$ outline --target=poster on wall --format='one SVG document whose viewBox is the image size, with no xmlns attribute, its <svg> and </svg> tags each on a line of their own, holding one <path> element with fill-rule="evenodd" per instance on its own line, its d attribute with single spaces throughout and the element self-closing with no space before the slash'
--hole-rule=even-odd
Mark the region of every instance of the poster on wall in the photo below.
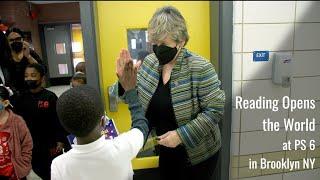
<svg viewBox="0 0 320 180">
<path fill-rule="evenodd" d="M 60 55 L 65 54 L 66 54 L 66 50 L 65 43 L 56 43 L 55 46 L 56 50 L 56 54 Z"/>
<path fill-rule="evenodd" d="M 64 75 L 68 74 L 68 65 L 66 64 L 58 64 L 59 73 L 60 75 Z"/>
</svg>

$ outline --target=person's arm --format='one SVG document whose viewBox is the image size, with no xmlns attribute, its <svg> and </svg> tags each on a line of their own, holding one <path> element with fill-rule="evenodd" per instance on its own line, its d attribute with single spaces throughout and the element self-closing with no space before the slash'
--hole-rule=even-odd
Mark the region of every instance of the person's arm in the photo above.
<svg viewBox="0 0 320 180">
<path fill-rule="evenodd" d="M 125 91 L 124 89 L 119 82 L 117 83 L 118 87 L 118 96 L 121 97 L 124 95 Z"/>
<path fill-rule="evenodd" d="M 34 58 L 33 57 L 31 53 L 32 50 L 30 48 L 30 44 L 28 42 L 24 41 L 23 42 L 23 54 L 27 59 L 30 64 L 33 64 L 38 63 L 36 59 Z"/>
<path fill-rule="evenodd" d="M 38 62 L 29 54 L 30 55 L 25 58 L 27 58 L 29 63 L 32 64 L 37 64 Z"/>
<path fill-rule="evenodd" d="M 125 92 L 125 88 L 122 86 L 120 81 L 117 81 L 111 86 L 110 91 L 110 95 L 125 102 L 126 104 L 124 96 Z M 119 63 L 119 58 L 117 61 L 117 75 L 118 77 L 121 76 L 125 68 L 121 67 L 121 63 Z M 132 66 L 136 69 L 137 73 L 139 73 L 140 67 L 141 66 L 143 61 L 142 60 L 138 61 L 137 62 L 137 63 Z M 122 58 L 126 58 L 124 54 L 127 53 L 128 58 L 131 60 L 131 58 L 129 52 L 123 52 L 123 50 L 120 54 L 121 59 Z M 121 62 L 125 63 L 124 61 Z"/>
<path fill-rule="evenodd" d="M 130 160 L 135 157 L 143 146 L 144 142 L 146 142 L 149 130 L 148 125 L 147 119 L 145 118 L 143 109 L 138 99 L 137 91 L 136 89 L 132 89 L 125 92 L 124 96 L 129 105 L 129 109 L 131 114 L 132 123 L 131 124 L 132 127 L 130 131 L 124 133 L 115 138 L 115 144 L 118 148 L 120 152 L 125 159 Z"/>
<path fill-rule="evenodd" d="M 34 50 L 30 49 L 30 54 L 33 59 L 38 63 L 44 65 L 42 59 L 41 58 Z"/>
<path fill-rule="evenodd" d="M 45 71 L 46 74 L 48 70 L 48 69 L 46 65 L 41 58 L 34 50 L 30 50 L 30 54 L 33 59 L 38 63 L 42 65 Z"/>
<path fill-rule="evenodd" d="M 224 110 L 225 96 L 224 91 L 220 89 L 220 81 L 218 80 L 218 76 L 213 68 L 212 64 L 208 63 L 203 67 L 199 73 L 200 80 L 197 91 L 201 111 L 196 118 L 192 120 L 188 123 L 183 126 L 181 126 L 176 130 L 183 144 L 188 147 L 192 148 L 196 146 L 201 140 L 204 137 L 212 132 L 214 132 L 219 128 L 218 123 L 223 117 Z"/>
<path fill-rule="evenodd" d="M 66 143 L 66 138 L 67 134 L 66 132 L 60 123 L 57 115 L 56 108 L 57 96 L 53 94 L 53 95 L 50 99 L 50 106 L 51 110 L 50 111 L 51 113 L 50 117 L 52 120 L 52 121 L 54 128 L 54 138 L 57 144 L 56 148 L 56 152 L 58 153 L 62 152 L 62 148 L 64 148 L 64 144 Z"/>
<path fill-rule="evenodd" d="M 125 92 L 124 95 L 125 101 L 129 104 L 129 108 L 131 116 L 132 121 L 131 125 L 132 129 L 135 128 L 139 129 L 142 133 L 144 138 L 144 142 L 146 141 L 148 134 L 149 131 L 148 122 L 144 114 L 145 114 L 141 104 L 139 100 L 137 91 L 136 89 L 132 89 L 130 90 Z"/>
<path fill-rule="evenodd" d="M 144 111 L 138 97 L 138 93 L 136 89 L 137 79 L 137 75 L 138 69 L 140 65 L 136 66 L 134 65 L 132 59 L 131 61 L 130 55 L 128 51 L 123 51 L 123 55 L 118 59 L 117 64 L 117 75 L 122 86 L 124 91 L 124 98 L 125 102 L 129 104 L 129 109 L 131 114 L 132 122 L 132 128 L 138 128 L 143 134 L 145 139 L 147 138 L 148 130 L 149 132 L 148 124 L 147 120 L 144 115 Z"/>
<path fill-rule="evenodd" d="M 29 170 L 27 171 L 31 170 L 32 166 L 31 164 L 32 154 L 33 143 L 31 135 L 27 126 L 24 120 L 23 119 L 19 119 L 19 125 L 20 135 L 21 147 L 21 151 L 22 163 L 23 163 L 25 168 Z"/>
<path fill-rule="evenodd" d="M 123 50 L 122 55 L 117 61 L 117 75 L 122 86 L 125 91 L 124 96 L 125 101 L 129 104 L 129 109 L 131 114 L 132 124 L 132 129 L 127 132 L 122 134 L 115 139 L 115 144 L 119 150 L 119 151 L 126 160 L 134 158 L 142 147 L 144 143 L 147 138 L 148 132 L 149 131 L 148 124 L 146 117 L 144 116 L 144 112 L 141 104 L 139 100 L 138 95 L 136 88 L 137 74 L 137 69 L 132 62 L 128 51 Z"/>
</svg>

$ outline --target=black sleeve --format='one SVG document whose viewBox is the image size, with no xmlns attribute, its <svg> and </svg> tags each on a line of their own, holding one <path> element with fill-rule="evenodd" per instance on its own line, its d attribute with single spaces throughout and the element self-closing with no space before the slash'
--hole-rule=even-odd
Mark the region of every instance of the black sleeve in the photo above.
<svg viewBox="0 0 320 180">
<path fill-rule="evenodd" d="M 30 55 L 40 64 L 44 67 L 45 73 L 47 72 L 47 68 L 43 61 L 40 57 L 34 50 L 30 49 Z"/>
<path fill-rule="evenodd" d="M 30 54 L 39 64 L 43 64 L 43 62 L 39 55 L 34 51 L 35 50 L 30 49 Z"/>
<path fill-rule="evenodd" d="M 126 92 L 125 93 L 125 98 L 126 102 L 128 102 L 132 120 L 132 128 L 138 128 L 143 134 L 144 138 L 144 142 L 146 142 L 148 135 L 149 130 L 148 123 L 148 122 L 144 114 L 145 114 L 143 110 L 142 106 L 138 98 L 137 90 L 135 89 L 133 89 Z"/>
<path fill-rule="evenodd" d="M 118 97 L 121 97 L 125 92 L 125 91 L 120 82 L 118 82 Z"/>
<path fill-rule="evenodd" d="M 9 98 L 10 103 L 13 107 L 12 106 L 12 111 L 17 114 L 21 116 L 22 116 L 22 112 L 21 103 L 24 101 L 21 101 L 22 95 L 20 94 L 14 93 L 14 95 Z"/>
<path fill-rule="evenodd" d="M 58 118 L 56 110 L 56 103 L 58 98 L 57 97 L 55 94 L 52 94 L 52 97 L 50 99 L 51 102 L 50 103 L 51 107 L 50 112 L 51 112 L 52 124 L 54 128 L 54 138 L 56 141 L 57 142 L 61 142 L 66 144 L 67 140 L 66 138 L 67 134 L 67 133 L 62 126 Z"/>
<path fill-rule="evenodd" d="M 16 77 L 14 76 L 16 76 L 15 65 L 14 66 L 13 62 L 7 62 L 9 63 L 5 63 L 1 65 L 1 69 L 2 69 L 5 81 L 5 85 L 8 87 L 10 87 L 14 94 L 16 94 L 16 90 L 17 90 L 15 86 L 16 81 Z"/>
</svg>

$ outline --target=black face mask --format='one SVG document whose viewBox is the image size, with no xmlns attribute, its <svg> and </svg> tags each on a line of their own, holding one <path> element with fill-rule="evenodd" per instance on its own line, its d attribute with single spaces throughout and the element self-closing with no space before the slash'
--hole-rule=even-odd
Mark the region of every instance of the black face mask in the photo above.
<svg viewBox="0 0 320 180">
<path fill-rule="evenodd" d="M 40 85 L 40 83 L 38 83 L 38 80 L 25 80 L 25 82 L 26 86 L 30 89 L 35 89 L 39 87 Z"/>
<path fill-rule="evenodd" d="M 11 44 L 11 48 L 14 52 L 18 53 L 22 51 L 23 47 L 23 43 L 21 42 L 14 42 Z"/>
<path fill-rule="evenodd" d="M 170 62 L 176 55 L 178 51 L 176 47 L 174 47 L 174 48 L 163 45 L 157 46 L 158 45 L 153 45 L 153 50 L 157 58 L 158 58 L 159 62 L 160 65 L 164 65 Z"/>
</svg>

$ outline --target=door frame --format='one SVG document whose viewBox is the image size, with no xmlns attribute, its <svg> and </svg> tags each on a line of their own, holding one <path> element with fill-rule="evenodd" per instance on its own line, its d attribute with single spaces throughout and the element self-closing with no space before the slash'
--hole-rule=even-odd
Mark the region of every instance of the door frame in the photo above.
<svg viewBox="0 0 320 180">
<path fill-rule="evenodd" d="M 96 30 L 95 28 L 96 24 L 95 19 L 95 5 L 93 1 L 79 1 L 80 7 L 80 16 L 82 31 L 83 40 L 84 56 L 86 60 L 86 72 L 87 84 L 96 89 L 103 98 L 102 93 L 100 88 L 100 84 L 99 69 L 98 53 L 97 44 Z"/>
<path fill-rule="evenodd" d="M 56 26 L 62 25 L 66 25 L 69 26 L 69 31 L 70 43 L 72 43 L 72 36 L 71 25 L 74 24 L 80 24 L 80 22 L 76 21 L 75 22 L 71 21 L 73 22 L 59 23 L 42 23 L 38 25 L 39 35 L 40 39 L 40 43 L 42 55 L 42 58 L 47 68 L 46 75 L 46 84 L 47 86 L 51 86 L 51 79 L 53 79 L 53 81 L 59 81 L 64 82 L 61 84 L 68 84 L 68 81 L 69 83 L 71 77 L 65 77 L 55 78 L 51 78 L 49 72 L 49 66 L 47 54 L 47 49 L 45 39 L 44 28 L 49 25 Z M 72 67 L 72 74 L 74 74 L 74 68 L 73 60 L 71 61 Z M 70 47 L 70 54 L 72 60 L 73 58 L 72 47 L 71 49 Z M 71 47 L 71 44 L 70 45 Z"/>
<path fill-rule="evenodd" d="M 214 179 L 229 180 L 230 168 L 230 155 L 231 132 L 232 114 L 232 69 L 233 55 L 232 51 L 233 31 L 233 1 L 219 1 L 219 62 L 219 72 L 218 74 L 222 84 L 222 88 L 225 93 L 225 101 L 224 118 L 221 123 L 222 145 L 220 152 L 219 163 L 217 170 L 217 177 Z M 215 3 L 211 1 L 210 4 Z"/>
<path fill-rule="evenodd" d="M 219 1 L 219 66 L 219 77 L 222 83 L 222 88 L 225 92 L 226 98 L 224 118 L 221 128 L 222 136 L 222 147 L 216 172 L 217 176 L 214 179 L 225 180 L 229 180 L 230 151 L 231 132 L 232 96 L 232 49 L 233 27 L 233 1 Z M 99 68 L 98 56 L 97 41 L 95 25 L 96 25 L 95 18 L 95 4 L 91 1 L 80 1 L 80 11 L 85 58 L 90 60 L 86 61 L 87 83 L 96 89 L 102 95 L 100 87 Z M 210 10 L 213 10 L 213 3 L 218 3 L 210 1 Z M 210 17 L 210 27 L 212 27 L 213 23 L 214 23 Z M 213 28 L 210 28 L 211 33 L 212 33 Z M 211 44 L 213 43 L 213 39 L 211 39 Z"/>
</svg>

